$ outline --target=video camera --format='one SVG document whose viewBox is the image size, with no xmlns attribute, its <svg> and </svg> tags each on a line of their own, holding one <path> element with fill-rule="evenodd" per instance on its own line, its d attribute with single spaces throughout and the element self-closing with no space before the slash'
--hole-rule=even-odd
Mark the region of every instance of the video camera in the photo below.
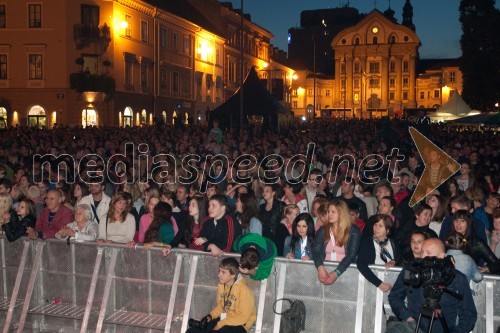
<svg viewBox="0 0 500 333">
<path fill-rule="evenodd" d="M 443 259 L 440 259 L 436 257 L 428 257 L 420 259 L 416 259 L 408 264 L 404 269 L 404 273 L 403 278 L 405 283 L 416 287 L 445 286 L 451 283 L 455 275 L 453 270 L 454 268 L 454 262 L 453 257 L 448 256 Z"/>
</svg>

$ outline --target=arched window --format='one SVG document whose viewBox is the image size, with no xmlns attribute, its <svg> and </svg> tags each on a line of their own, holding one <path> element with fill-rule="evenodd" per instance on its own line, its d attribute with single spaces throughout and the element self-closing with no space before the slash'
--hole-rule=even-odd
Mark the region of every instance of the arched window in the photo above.
<svg viewBox="0 0 500 333">
<path fill-rule="evenodd" d="M 6 128 L 7 126 L 7 112 L 6 108 L 2 107 L 0 107 L 0 128 Z"/>
<path fill-rule="evenodd" d="M 42 127 L 46 126 L 46 114 L 44 108 L 39 105 L 35 105 L 29 110 L 28 117 L 28 124 L 29 126 L 38 127 Z"/>
<path fill-rule="evenodd" d="M 147 113 L 145 109 L 143 109 L 141 113 L 141 125 L 143 125 L 147 124 Z"/>
<path fill-rule="evenodd" d="M 391 44 L 395 44 L 396 42 L 396 38 L 393 34 L 390 38 L 389 44 L 390 43 Z"/>
<path fill-rule="evenodd" d="M 162 114 L 163 123 L 166 124 L 167 119 L 167 115 L 166 111 L 163 111 Z"/>
<path fill-rule="evenodd" d="M 133 112 L 131 108 L 130 107 L 126 107 L 124 111 L 123 124 L 124 127 L 129 126 L 133 126 Z"/>
<path fill-rule="evenodd" d="M 189 116 L 187 112 L 185 114 L 184 121 L 185 125 L 188 125 L 189 123 Z"/>
<path fill-rule="evenodd" d="M 378 44 L 378 38 L 377 37 L 373 37 L 373 43 L 371 43 L 375 45 Z"/>
<path fill-rule="evenodd" d="M 84 128 L 88 126 L 97 126 L 97 115 L 96 111 L 92 108 L 91 107 L 89 108 L 83 109 L 82 114 L 82 125 Z"/>
<path fill-rule="evenodd" d="M 356 39 L 355 37 L 355 42 L 354 43 L 355 45 L 359 45 L 360 44 L 360 40 L 358 36 Z"/>
</svg>

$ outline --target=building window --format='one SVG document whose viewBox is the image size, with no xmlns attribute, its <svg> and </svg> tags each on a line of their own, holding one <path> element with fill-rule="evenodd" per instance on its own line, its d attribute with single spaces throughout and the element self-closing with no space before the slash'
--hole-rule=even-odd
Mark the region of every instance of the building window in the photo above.
<svg viewBox="0 0 500 333">
<path fill-rule="evenodd" d="M 190 98 L 190 82 L 189 78 L 185 77 L 183 80 L 183 88 L 182 86 L 183 91 L 183 95 L 182 97 L 186 99 Z M 187 121 L 187 118 L 186 119 Z"/>
<path fill-rule="evenodd" d="M 409 65 L 408 61 L 403 61 L 403 72 L 408 72 L 409 70 Z"/>
<path fill-rule="evenodd" d="M 40 28 L 41 26 L 41 9 L 42 5 L 40 4 L 30 4 L 28 5 L 29 15 L 29 28 Z"/>
<path fill-rule="evenodd" d="M 389 95 L 389 99 L 392 100 L 390 101 L 395 100 L 395 93 L 394 92 L 390 92 Z"/>
<path fill-rule="evenodd" d="M 456 72 L 453 71 L 449 73 L 449 82 L 451 83 L 456 82 Z"/>
<path fill-rule="evenodd" d="M 346 88 L 346 81 L 347 80 L 343 79 L 341 81 L 341 89 L 345 90 Z"/>
<path fill-rule="evenodd" d="M 355 45 L 359 45 L 360 43 L 360 39 L 359 38 L 355 38 L 355 42 L 354 43 Z"/>
<path fill-rule="evenodd" d="M 8 78 L 7 73 L 7 55 L 5 54 L 0 54 L 0 80 L 5 80 Z"/>
<path fill-rule="evenodd" d="M 396 82 L 395 78 L 390 78 L 389 81 L 389 86 L 391 89 L 395 89 L 395 82 Z"/>
<path fill-rule="evenodd" d="M 160 71 L 160 88 L 162 89 L 166 89 L 167 85 L 167 70 L 165 68 L 161 68 Z"/>
<path fill-rule="evenodd" d="M 42 64 L 43 66 L 42 59 L 42 55 L 40 54 L 30 54 L 29 57 L 29 79 L 34 80 L 36 80 L 43 79 Z"/>
<path fill-rule="evenodd" d="M 380 82 L 379 78 L 370 78 L 369 80 L 370 88 L 379 88 Z"/>
<path fill-rule="evenodd" d="M 403 93 L 403 100 L 408 100 L 408 93 L 409 92 L 405 91 Z"/>
<path fill-rule="evenodd" d="M 186 55 L 190 55 L 191 53 L 191 40 L 190 36 L 185 36 L 184 39 L 184 54 Z"/>
<path fill-rule="evenodd" d="M 341 74 L 346 74 L 346 66 L 345 59 L 341 64 Z"/>
<path fill-rule="evenodd" d="M 380 63 L 378 62 L 370 62 L 369 65 L 369 69 L 370 73 L 379 73 L 380 71 Z"/>
<path fill-rule="evenodd" d="M 360 73 L 360 64 L 357 62 L 355 62 L 354 65 L 354 73 Z"/>
<path fill-rule="evenodd" d="M 394 35 L 390 37 L 390 44 L 395 44 L 396 42 L 396 38 Z"/>
<path fill-rule="evenodd" d="M 328 97 L 330 96 L 330 90 L 328 89 L 326 89 L 325 96 Z"/>
<path fill-rule="evenodd" d="M 216 65 L 220 65 L 220 51 L 218 48 L 216 51 Z"/>
<path fill-rule="evenodd" d="M 148 22 L 146 21 L 141 21 L 141 41 L 147 43 L 148 41 Z"/>
<path fill-rule="evenodd" d="M 372 42 L 373 40 L 372 44 L 377 45 L 378 43 L 378 38 L 377 37 L 373 37 Z"/>
<path fill-rule="evenodd" d="M 167 44 L 167 29 L 163 28 L 161 28 L 160 31 L 160 46 L 163 48 L 165 48 Z"/>
<path fill-rule="evenodd" d="M 173 32 L 173 48 L 176 50 L 178 50 L 178 36 L 177 32 Z"/>
<path fill-rule="evenodd" d="M 423 91 L 421 91 L 419 95 L 420 95 L 420 99 L 425 99 L 425 92 Z"/>
<path fill-rule="evenodd" d="M 438 89 L 434 90 L 434 98 L 440 98 L 440 91 L 441 90 Z"/>
<path fill-rule="evenodd" d="M 6 28 L 6 5 L 0 5 L 0 28 Z"/>
<path fill-rule="evenodd" d="M 133 70 L 132 62 L 130 61 L 125 61 L 125 84 L 131 85 L 132 83 L 132 68 Z"/>
<path fill-rule="evenodd" d="M 396 72 L 396 63 L 393 61 L 392 60 L 389 64 L 389 72 Z"/>
<path fill-rule="evenodd" d="M 360 94 L 356 93 L 354 95 L 354 100 L 355 102 L 359 102 L 359 95 Z"/>
<path fill-rule="evenodd" d="M 314 89 L 310 88 L 308 90 L 308 96 L 313 96 L 313 90 Z"/>
<path fill-rule="evenodd" d="M 97 28 L 99 25 L 99 7 L 97 6 L 85 5 L 81 5 L 81 23 L 84 28 Z"/>
<path fill-rule="evenodd" d="M 148 84 L 148 65 L 146 64 L 141 64 L 141 88 L 143 91 L 147 90 Z"/>
<path fill-rule="evenodd" d="M 297 101 L 293 101 L 293 108 L 298 108 L 298 102 Z"/>
<path fill-rule="evenodd" d="M 177 72 L 173 72 L 172 75 L 172 91 L 175 97 L 176 96 L 179 94 L 179 75 Z"/>
<path fill-rule="evenodd" d="M 297 89 L 293 89 L 292 92 L 292 96 L 297 96 Z"/>
<path fill-rule="evenodd" d="M 127 23 L 126 26 L 125 30 L 125 34 L 127 37 L 131 37 L 132 31 L 132 17 L 129 15 L 125 15 L 125 22 Z"/>
<path fill-rule="evenodd" d="M 354 89 L 359 89 L 360 87 L 360 81 L 357 77 L 355 80 L 354 78 L 354 85 L 353 83 Z"/>
<path fill-rule="evenodd" d="M 345 92 L 342 92 L 341 95 L 341 101 L 344 101 L 345 99 Z"/>
<path fill-rule="evenodd" d="M 409 78 L 407 77 L 403 77 L 403 87 L 406 88 L 409 86 Z"/>
</svg>

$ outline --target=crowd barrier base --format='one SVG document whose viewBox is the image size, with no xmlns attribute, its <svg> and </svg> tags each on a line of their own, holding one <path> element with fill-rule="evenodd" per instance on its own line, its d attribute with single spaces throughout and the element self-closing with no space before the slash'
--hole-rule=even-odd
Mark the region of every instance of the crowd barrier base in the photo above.
<svg viewBox="0 0 500 333">
<path fill-rule="evenodd" d="M 167 258 L 157 249 L 146 251 L 140 246 L 135 250 L 117 244 L 98 246 L 94 243 L 56 241 L 31 241 L 23 239 L 10 243 L 0 235 L 1 274 L 0 307 L 0 324 L 4 332 L 163 332 L 182 333 L 186 331 L 189 318 L 200 318 L 209 312 L 215 305 L 218 263 L 220 259 L 198 251 L 175 249 Z M 385 318 L 393 314 L 387 300 L 387 295 L 366 281 L 353 265 L 331 287 L 320 284 L 313 263 L 277 258 L 272 273 L 268 279 L 261 281 L 248 280 L 248 285 L 253 289 L 257 308 L 257 320 L 250 332 L 279 333 L 281 317 L 273 313 L 273 301 L 280 298 L 300 299 L 305 303 L 307 315 L 305 333 L 356 332 L 385 332 Z M 480 284 L 471 283 L 478 312 L 478 318 L 473 332 L 494 333 L 500 324 L 500 277 L 487 275 Z M 372 266 L 382 280 L 393 284 L 400 271 L 397 267 L 385 271 L 382 267 Z M 337 264 L 327 263 L 327 269 L 332 271 Z M 282 303 L 278 302 L 276 307 L 277 313 L 282 311 Z"/>
</svg>

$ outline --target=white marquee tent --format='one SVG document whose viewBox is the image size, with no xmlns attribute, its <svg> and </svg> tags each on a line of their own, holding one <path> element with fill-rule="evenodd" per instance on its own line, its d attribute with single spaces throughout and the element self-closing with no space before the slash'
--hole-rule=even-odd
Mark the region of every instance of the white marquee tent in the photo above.
<svg viewBox="0 0 500 333">
<path fill-rule="evenodd" d="M 467 116 L 475 115 L 480 113 L 479 111 L 473 110 L 465 103 L 460 94 L 456 92 L 451 95 L 449 99 L 438 111 L 428 114 L 429 118 L 434 122 L 443 121 L 449 121 L 458 119 Z"/>
</svg>

